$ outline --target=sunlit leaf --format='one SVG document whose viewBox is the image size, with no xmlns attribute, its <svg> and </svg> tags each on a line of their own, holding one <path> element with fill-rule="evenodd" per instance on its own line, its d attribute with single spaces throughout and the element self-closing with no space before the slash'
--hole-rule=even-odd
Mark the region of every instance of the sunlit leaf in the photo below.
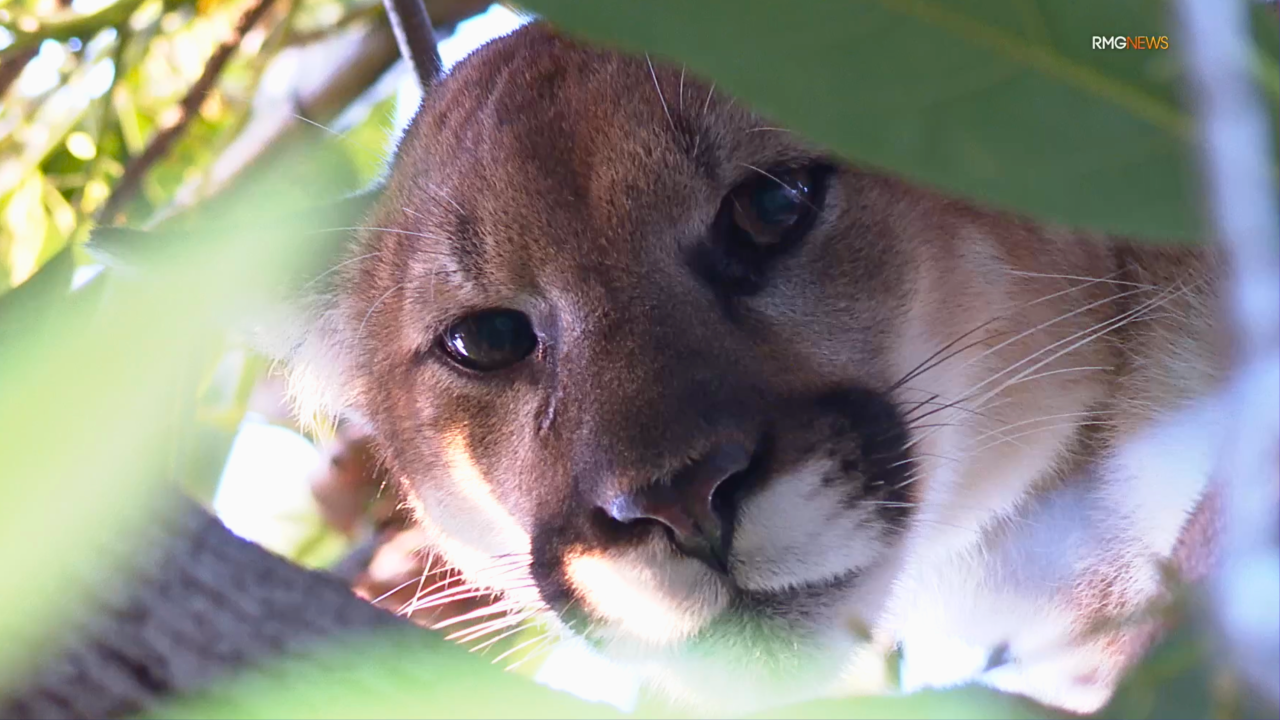
<svg viewBox="0 0 1280 720">
<path fill-rule="evenodd" d="M 70 238 L 76 227 L 78 220 L 76 211 L 52 182 L 46 177 L 44 185 L 42 198 L 54 226 L 50 230 L 55 232 L 55 237 L 47 238 L 38 260 L 40 265 L 56 252 L 60 250 L 65 241 Z"/>
<path fill-rule="evenodd" d="M 144 131 L 141 118 L 132 93 L 125 91 L 117 91 L 113 96 L 113 106 L 116 112 L 123 139 L 127 150 L 132 156 L 141 152 L 145 146 Z"/>
<path fill-rule="evenodd" d="M 43 202 L 44 176 L 34 171 L 20 184 L 10 196 L 3 213 L 4 233 L 0 240 L 0 268 L 7 270 L 8 285 L 18 285 L 34 273 L 49 229 L 49 218 Z"/>
<path fill-rule="evenodd" d="M 65 142 L 68 150 L 73 156 L 85 160 L 89 160 L 96 156 L 97 150 L 96 144 L 93 138 L 87 133 L 83 131 L 76 131 L 69 134 Z"/>
</svg>

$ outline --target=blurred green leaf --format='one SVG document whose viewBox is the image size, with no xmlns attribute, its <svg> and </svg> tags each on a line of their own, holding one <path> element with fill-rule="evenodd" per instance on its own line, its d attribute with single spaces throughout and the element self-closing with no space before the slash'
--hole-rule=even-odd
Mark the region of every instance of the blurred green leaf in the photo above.
<svg viewBox="0 0 1280 720">
<path fill-rule="evenodd" d="M 215 692 L 159 708 L 150 717 L 175 719 L 220 717 L 251 718 L 482 718 L 505 717 L 536 718 L 615 718 L 623 716 L 608 706 L 587 703 L 535 684 L 524 677 L 502 671 L 488 661 L 434 635 L 416 632 L 404 634 L 384 634 L 338 644 L 304 658 L 296 658 L 254 671 L 219 686 Z"/>
<path fill-rule="evenodd" d="M 800 720 L 899 718 L 931 718 L 952 720 L 994 718 L 1009 720 L 1026 720 L 1050 716 L 1046 711 L 1024 700 L 981 687 L 964 687 L 945 691 L 921 691 L 908 696 L 872 697 L 860 697 L 812 702 L 788 707 L 781 711 L 764 714 L 758 717 L 785 717 Z"/>
<path fill-rule="evenodd" d="M 5 458 L 5 480 L 0 485 L 0 563 L 6 570 L 6 584 L 23 592 L 0 593 L 0 687 L 14 680 L 32 650 L 78 624 L 67 619 L 89 609 L 80 601 L 87 588 L 111 577 L 114 562 L 130 552 L 129 529 L 145 528 L 156 522 L 152 500 L 165 497 L 162 487 L 174 487 L 167 455 L 169 411 L 176 396 L 195 393 L 194 383 L 183 385 L 192 354 L 222 332 L 223 327 L 283 289 L 298 271 L 299 258 L 324 260 L 336 244 L 323 212 L 287 212 L 270 178 L 251 178 L 244 184 L 248 195 L 232 194 L 226 203 L 209 208 L 211 215 L 185 218 L 185 224 L 166 231 L 168 241 L 131 274 L 115 277 L 101 304 L 64 306 L 53 313 L 24 301 L 19 342 L 0 342 L 0 457 Z M 26 301 L 58 303 L 72 247 L 35 277 L 46 291 L 22 293 Z M 313 197 L 335 196 L 338 192 L 322 176 L 309 179 Z M 31 332 L 27 313 L 44 314 L 37 333 Z M 301 152 L 324 153 L 316 148 L 295 148 Z"/>
<path fill-rule="evenodd" d="M 0 338 L 21 338 L 26 342 L 59 312 L 64 311 L 76 263 L 71 248 L 64 248 L 23 283 L 7 293 L 0 294 Z"/>
<path fill-rule="evenodd" d="M 3 213 L 3 230 L 0 234 L 0 269 L 6 277 L 0 279 L 0 286 L 12 286 L 20 284 L 36 271 L 41 252 L 50 229 L 48 214 L 43 203 L 44 177 L 40 172 L 31 172 L 9 197 Z"/>
<path fill-rule="evenodd" d="M 1076 0 L 1069 2 L 986 0 L 889 0 L 859 2 L 736 0 L 652 0 L 648 2 L 532 0 L 527 5 L 570 31 L 683 62 L 775 119 L 850 158 L 956 194 L 1049 221 L 1153 239 L 1194 240 L 1203 234 L 1193 163 L 1190 119 L 1180 104 L 1177 84 L 1180 38 L 1170 29 L 1160 0 Z M 1092 50 L 1092 36 L 1170 36 L 1168 51 Z M 678 87 L 662 88 L 668 102 L 701 103 L 703 98 L 678 98 Z"/>
<path fill-rule="evenodd" d="M 389 139 L 393 134 L 393 121 L 397 98 L 392 94 L 373 105 L 364 118 L 349 130 L 342 134 L 344 146 L 358 174 L 360 186 L 367 185 L 382 176 L 388 163 L 388 154 L 386 149 L 390 146 Z"/>
<path fill-rule="evenodd" d="M 317 516 L 311 533 L 290 558 L 294 562 L 312 569 L 323 569 L 331 567 L 351 550 L 351 540 L 329 526 Z"/>
<path fill-rule="evenodd" d="M 1259 52 L 1266 60 L 1270 61 L 1269 72 L 1274 76 L 1280 73 L 1280 68 L 1275 63 L 1280 57 L 1280 22 L 1275 3 L 1253 2 L 1250 7 L 1253 38 Z"/>
<path fill-rule="evenodd" d="M 1214 711 L 1212 687 L 1214 668 L 1204 661 L 1204 639 L 1186 625 L 1178 628 L 1155 648 L 1144 662 L 1126 677 L 1114 698 L 1098 716 L 1108 718 L 1133 718 L 1138 717 L 1195 720 L 1224 717 Z"/>
<path fill-rule="evenodd" d="M 216 691 L 159 708 L 150 716 L 168 718 L 234 717 L 239 718 L 626 718 L 610 706 L 590 703 L 548 689 L 443 639 L 422 633 L 382 635 L 341 642 L 305 658 L 296 658 L 249 672 L 218 687 Z M 1047 713 L 1023 701 L 980 688 L 963 689 L 895 697 L 868 697 L 810 703 L 775 710 L 752 717 L 823 718 L 1044 718 Z M 701 717 L 705 716 L 660 706 L 645 706 L 629 717 Z"/>
<path fill-rule="evenodd" d="M 190 408 L 190 416 L 182 418 L 184 436 L 179 439 L 180 451 L 175 463 L 184 489 L 193 497 L 208 502 L 212 500 L 240 425 L 248 410 L 251 394 L 258 380 L 266 371 L 267 361 L 242 347 L 228 347 L 226 343 L 219 343 L 215 350 L 207 355 L 208 363 Z"/>
</svg>

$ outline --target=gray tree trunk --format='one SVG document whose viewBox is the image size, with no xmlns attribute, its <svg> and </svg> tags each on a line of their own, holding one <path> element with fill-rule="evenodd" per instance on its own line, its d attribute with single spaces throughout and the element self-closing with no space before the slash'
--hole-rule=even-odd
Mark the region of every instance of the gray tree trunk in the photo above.
<svg viewBox="0 0 1280 720">
<path fill-rule="evenodd" d="M 185 500 L 136 556 L 129 578 L 101 588 L 101 596 L 93 598 L 85 625 L 69 630 L 70 643 L 50 653 L 13 695 L 0 699 L 0 718 L 115 718 L 134 714 L 154 706 L 161 699 L 198 690 L 217 677 L 267 659 L 305 648 L 319 640 L 399 625 L 405 633 L 426 632 L 360 600 L 335 578 L 302 568 L 236 536 L 203 509 Z"/>
</svg>

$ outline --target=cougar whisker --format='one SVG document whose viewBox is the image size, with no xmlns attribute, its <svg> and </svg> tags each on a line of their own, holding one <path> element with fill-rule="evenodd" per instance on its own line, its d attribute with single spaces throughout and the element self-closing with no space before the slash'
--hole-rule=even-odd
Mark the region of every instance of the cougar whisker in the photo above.
<svg viewBox="0 0 1280 720">
<path fill-rule="evenodd" d="M 1120 273 L 1118 271 L 1109 276 L 1102 278 L 1095 278 L 1083 276 L 1064 274 L 1052 274 L 1013 270 L 1011 269 L 1006 271 L 1009 274 L 1020 276 L 1043 278 L 1064 279 L 1088 281 L 1092 283 L 1104 282 L 1112 284 L 1130 286 L 1150 290 L 1159 289 L 1159 287 L 1154 285 L 1110 279 L 1115 275 Z"/>
<path fill-rule="evenodd" d="M 1015 378 L 1014 382 L 1048 363 L 1114 330 L 1124 326 L 1140 318 L 1143 313 L 1166 302 L 1176 296 L 1176 292 L 1167 296 L 1163 295 L 1147 302 L 1112 319 L 1095 325 L 1088 329 L 1076 333 L 1050 345 L 1025 359 L 1008 367 L 977 386 L 970 392 L 975 392 L 982 387 L 1027 362 L 1033 360 L 1041 354 L 1084 335 L 1084 339 L 1080 340 L 1034 365 Z M 1007 382 L 989 393 L 987 397 L 993 396 L 1009 386 Z M 983 405 L 980 400 L 978 406 Z"/>
<path fill-rule="evenodd" d="M 546 638 L 552 634 L 552 631 L 548 630 L 530 639 L 522 642 L 508 649 L 501 653 L 492 660 L 490 664 L 496 664 L 513 654 L 518 652 L 533 644 L 543 642 Z"/>
<path fill-rule="evenodd" d="M 1012 439 L 1063 428 L 1075 427 L 1098 426 L 1110 426 L 1115 424 L 1109 421 L 1085 421 L 1077 423 L 1061 423 L 1043 427 L 1029 429 L 1015 434 L 1006 438 L 999 438 L 996 440 L 971 451 L 971 455 L 977 455 L 991 448 L 999 445 Z"/>
<path fill-rule="evenodd" d="M 671 115 L 654 68 L 649 56 L 646 52 L 645 57 L 652 80 L 666 118 L 674 135 L 678 136 L 678 131 Z"/>
</svg>

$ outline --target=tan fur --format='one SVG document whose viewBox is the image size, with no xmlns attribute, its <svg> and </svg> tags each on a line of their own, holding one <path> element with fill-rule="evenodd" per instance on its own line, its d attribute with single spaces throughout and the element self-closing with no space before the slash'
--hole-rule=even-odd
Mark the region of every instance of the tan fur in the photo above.
<svg viewBox="0 0 1280 720">
<path fill-rule="evenodd" d="M 1160 477 L 1145 476 L 1165 419 L 1213 393 L 1223 363 L 1213 321 L 1219 266 L 1202 250 L 1150 248 L 1033 224 L 937 195 L 872 170 L 839 164 L 813 229 L 796 249 L 770 264 L 762 291 L 721 302 L 685 261 L 707 242 L 707 229 L 725 192 L 760 170 L 831 158 L 680 69 L 573 43 L 535 25 L 479 50 L 431 93 L 404 138 L 382 199 L 325 296 L 312 304 L 320 321 L 291 357 L 298 388 L 328 387 L 334 402 L 364 416 L 376 431 L 390 469 L 414 492 L 420 521 L 449 561 L 476 578 L 513 556 L 524 558 L 520 571 L 484 581 L 519 598 L 518 609 L 586 607 L 598 646 L 680 697 L 719 708 L 755 707 L 839 690 L 838 670 L 870 645 L 849 627 L 870 627 L 875 644 L 905 643 L 908 662 L 923 655 L 910 638 L 950 636 L 979 650 L 1006 643 L 1014 657 L 996 685 L 1074 710 L 1094 710 L 1145 644 L 1131 634 L 1090 637 L 1081 629 L 1161 595 L 1157 568 L 1203 490 L 1194 476 L 1177 482 L 1164 508 Z M 729 580 L 675 551 L 656 528 L 614 546 L 590 525 L 607 499 L 660 483 L 720 442 L 756 443 L 772 442 L 769 478 L 740 512 Z M 432 355 L 431 345 L 450 321 L 495 306 L 521 310 L 544 336 L 535 357 L 491 377 L 466 377 Z M 858 403 L 827 411 L 812 398 L 849 387 L 885 397 L 907 423 L 911 470 L 894 487 L 911 507 L 895 516 L 858 452 L 869 431 L 848 425 Z M 746 597 L 768 619 L 766 632 L 743 630 L 731 607 Z M 1041 651 L 1061 659 L 1036 665 Z M 949 682 L 924 673 L 924 685 Z"/>
</svg>

